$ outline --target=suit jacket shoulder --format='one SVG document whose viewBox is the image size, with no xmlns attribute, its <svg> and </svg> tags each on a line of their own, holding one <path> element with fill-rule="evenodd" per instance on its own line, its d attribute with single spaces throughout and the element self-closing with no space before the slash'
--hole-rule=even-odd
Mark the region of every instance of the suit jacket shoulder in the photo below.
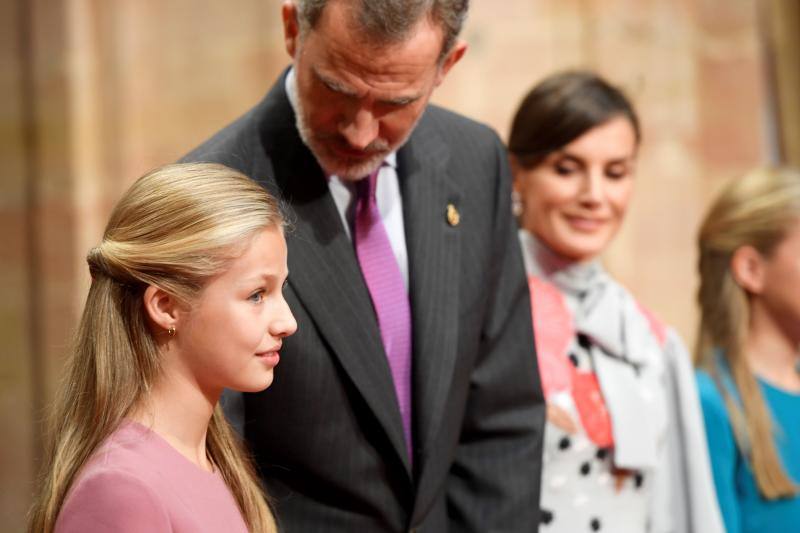
<svg viewBox="0 0 800 533">
<path fill-rule="evenodd" d="M 486 151 L 498 151 L 500 155 L 504 154 L 503 144 L 495 131 L 488 126 L 477 121 L 441 107 L 430 104 L 425 112 L 411 137 L 410 143 L 417 137 L 435 136 L 450 147 L 460 157 L 483 165 L 487 165 Z M 493 166 L 492 173 L 497 174 L 497 168 Z"/>
</svg>

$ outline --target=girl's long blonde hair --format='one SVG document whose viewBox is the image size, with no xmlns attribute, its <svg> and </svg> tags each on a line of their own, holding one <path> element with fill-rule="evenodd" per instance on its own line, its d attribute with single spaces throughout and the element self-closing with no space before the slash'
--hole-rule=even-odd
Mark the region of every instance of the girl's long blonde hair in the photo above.
<svg viewBox="0 0 800 533">
<path fill-rule="evenodd" d="M 736 283 L 731 271 L 731 260 L 735 251 L 744 246 L 751 246 L 764 256 L 771 254 L 793 224 L 800 220 L 800 171 L 785 168 L 757 170 L 732 183 L 722 191 L 705 218 L 698 237 L 700 285 L 697 296 L 701 312 L 695 355 L 698 365 L 708 371 L 721 388 L 738 446 L 751 463 L 760 493 L 767 499 L 795 496 L 797 487 L 784 469 L 775 446 L 772 419 L 755 377 L 749 368 L 744 351 L 750 319 L 748 293 Z M 738 398 L 724 384 L 728 371 L 737 390 Z M 718 355 L 724 357 L 728 369 L 720 368 Z"/>
<path fill-rule="evenodd" d="M 114 208 L 100 245 L 90 250 L 87 259 L 93 280 L 52 412 L 41 483 L 30 515 L 29 531 L 51 533 L 72 482 L 94 451 L 147 396 L 160 371 L 159 350 L 144 309 L 143 292 L 148 285 L 156 286 L 187 303 L 195 299 L 208 279 L 225 270 L 231 259 L 241 252 L 258 230 L 284 225 L 276 200 L 250 178 L 218 164 L 177 164 L 159 168 L 136 181 Z M 275 532 L 275 523 L 251 463 L 217 405 L 207 431 L 207 453 L 229 487 L 251 532 Z"/>
</svg>

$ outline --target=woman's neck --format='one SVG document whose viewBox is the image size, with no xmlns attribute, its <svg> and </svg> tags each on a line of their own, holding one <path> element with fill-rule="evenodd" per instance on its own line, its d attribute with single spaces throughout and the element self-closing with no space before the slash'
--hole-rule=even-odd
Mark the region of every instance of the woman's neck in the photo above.
<svg viewBox="0 0 800 533">
<path fill-rule="evenodd" d="M 533 270 L 536 272 L 527 272 L 548 276 L 554 273 L 569 268 L 579 263 L 571 259 L 563 256 L 555 251 L 533 233 L 525 229 L 521 229 L 520 235 L 522 242 L 523 254 L 526 260 L 526 266 L 529 270 Z"/>
<path fill-rule="evenodd" d="M 754 305 L 751 309 L 751 317 L 747 340 L 744 347 L 749 366 L 756 375 L 783 389 L 794 392 L 800 392 L 800 374 L 797 370 L 797 365 L 800 358 L 797 344 L 787 337 L 776 322 L 762 309 Z"/>
<path fill-rule="evenodd" d="M 527 274 L 543 277 L 554 283 L 563 291 L 576 296 L 586 293 L 589 289 L 605 282 L 606 275 L 598 259 L 594 257 L 581 262 L 562 256 L 547 245 L 535 235 L 525 230 L 520 230 L 520 237 Z"/>
<path fill-rule="evenodd" d="M 130 417 L 149 427 L 163 438 L 188 459 L 206 471 L 213 471 L 213 466 L 206 452 L 206 437 L 209 423 L 220 394 L 205 394 L 197 383 L 181 373 L 164 369 L 160 377 L 154 385 L 147 400 Z"/>
</svg>

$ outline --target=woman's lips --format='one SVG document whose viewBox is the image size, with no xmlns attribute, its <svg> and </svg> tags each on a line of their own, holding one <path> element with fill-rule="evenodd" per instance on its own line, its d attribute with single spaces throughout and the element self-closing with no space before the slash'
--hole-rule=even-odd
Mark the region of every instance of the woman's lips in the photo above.
<svg viewBox="0 0 800 533">
<path fill-rule="evenodd" d="M 570 226 L 579 231 L 588 232 L 593 232 L 602 228 L 607 222 L 607 220 L 602 218 L 593 218 L 589 217 L 565 215 L 565 218 L 570 225 Z"/>
</svg>

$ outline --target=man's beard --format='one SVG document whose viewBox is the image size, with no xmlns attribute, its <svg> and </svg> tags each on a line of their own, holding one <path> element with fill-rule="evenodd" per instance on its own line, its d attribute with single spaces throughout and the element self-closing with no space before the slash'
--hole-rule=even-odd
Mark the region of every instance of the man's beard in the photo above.
<svg viewBox="0 0 800 533">
<path fill-rule="evenodd" d="M 380 166 L 388 154 L 404 145 L 416 124 L 410 128 L 408 134 L 394 147 L 382 139 L 377 139 L 370 143 L 363 151 L 372 154 L 365 159 L 350 159 L 344 158 L 331 150 L 329 146 L 337 143 L 346 149 L 351 148 L 343 137 L 338 134 L 330 134 L 322 136 L 316 136 L 306 122 L 304 108 L 297 90 L 297 84 L 293 84 L 293 98 L 296 106 L 295 121 L 297 129 L 303 142 L 310 150 L 320 166 L 327 175 L 334 175 L 345 180 L 355 181 L 366 177 Z"/>
</svg>

